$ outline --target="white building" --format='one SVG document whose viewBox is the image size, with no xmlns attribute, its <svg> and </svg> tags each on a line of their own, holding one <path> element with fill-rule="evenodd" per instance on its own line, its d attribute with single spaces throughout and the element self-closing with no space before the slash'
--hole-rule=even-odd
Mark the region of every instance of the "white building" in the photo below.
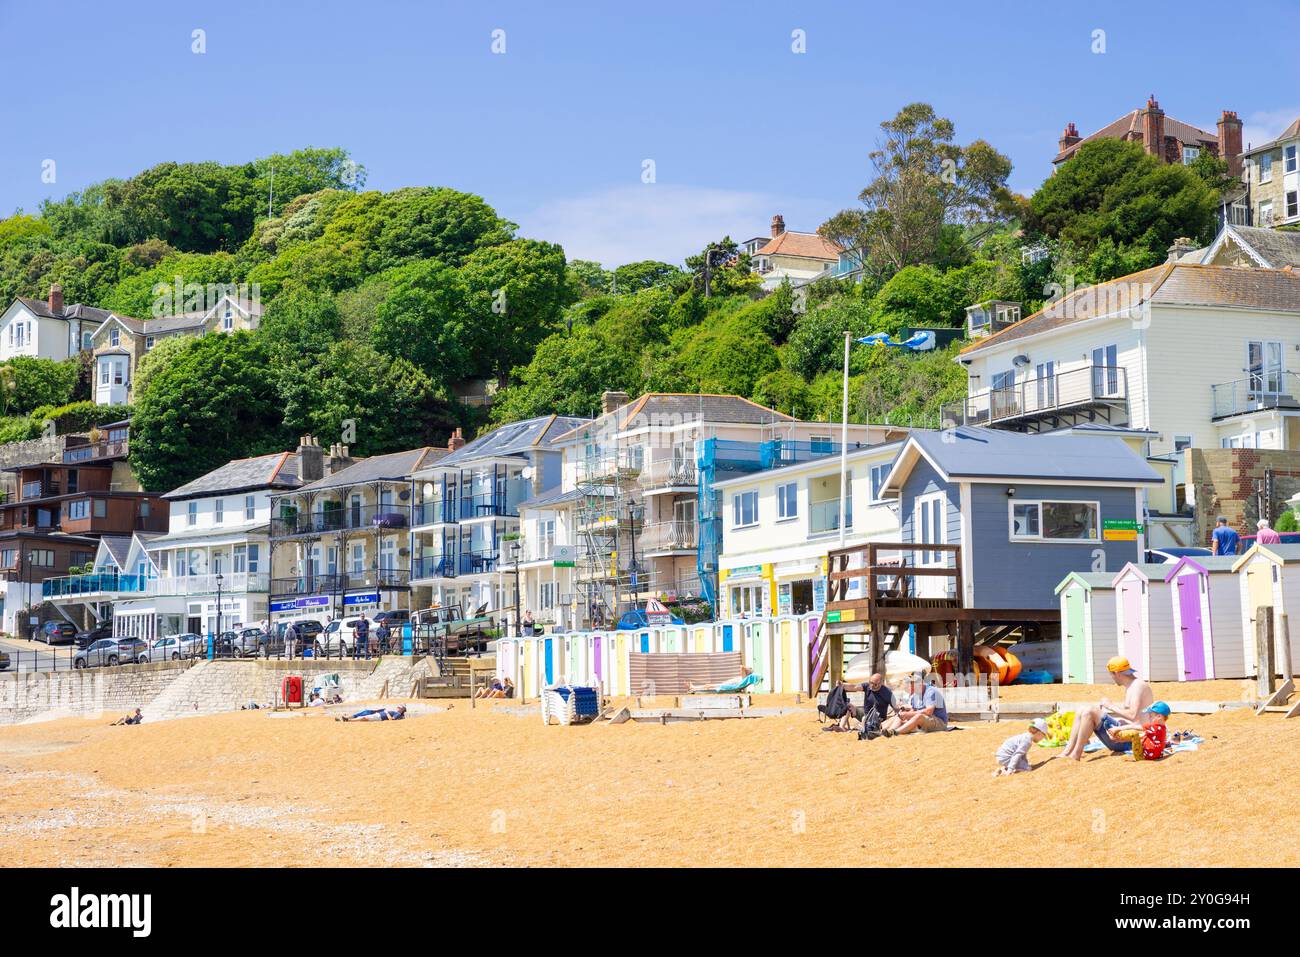
<svg viewBox="0 0 1300 957">
<path fill-rule="evenodd" d="M 0 316 L 0 362 L 19 356 L 62 361 L 91 348 L 91 336 L 112 314 L 107 310 L 79 304 L 64 307 L 62 287 L 56 283 L 51 285 L 47 301 L 17 297 Z"/>
</svg>

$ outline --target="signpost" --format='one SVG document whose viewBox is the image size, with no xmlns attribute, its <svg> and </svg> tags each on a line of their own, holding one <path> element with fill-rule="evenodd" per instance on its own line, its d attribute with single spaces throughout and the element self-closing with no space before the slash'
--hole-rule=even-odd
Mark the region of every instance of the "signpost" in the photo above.
<svg viewBox="0 0 1300 957">
<path fill-rule="evenodd" d="M 1136 541 L 1141 528 L 1141 523 L 1133 520 L 1104 520 L 1103 525 L 1103 541 Z"/>
</svg>

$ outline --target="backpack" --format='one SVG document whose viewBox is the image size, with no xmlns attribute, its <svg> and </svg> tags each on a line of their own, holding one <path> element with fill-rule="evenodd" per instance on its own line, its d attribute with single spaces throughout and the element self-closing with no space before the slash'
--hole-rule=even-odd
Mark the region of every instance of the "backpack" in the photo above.
<svg viewBox="0 0 1300 957">
<path fill-rule="evenodd" d="M 826 701 L 819 709 L 827 718 L 837 720 L 848 712 L 850 705 L 847 694 L 842 685 L 837 685 L 829 691 Z"/>
<path fill-rule="evenodd" d="M 859 734 L 859 740 L 874 740 L 882 735 L 882 721 L 880 713 L 872 706 L 866 710 L 862 719 L 863 729 Z"/>
</svg>

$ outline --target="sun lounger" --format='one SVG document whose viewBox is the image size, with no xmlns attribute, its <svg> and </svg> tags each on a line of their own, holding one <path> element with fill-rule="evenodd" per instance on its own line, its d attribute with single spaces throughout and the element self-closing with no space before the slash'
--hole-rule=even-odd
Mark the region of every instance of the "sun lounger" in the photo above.
<svg viewBox="0 0 1300 957">
<path fill-rule="evenodd" d="M 721 683 L 714 688 L 706 689 L 694 689 L 689 693 L 696 694 L 734 694 L 742 691 L 761 682 L 761 677 L 755 674 L 750 674 L 741 678 Z"/>
</svg>

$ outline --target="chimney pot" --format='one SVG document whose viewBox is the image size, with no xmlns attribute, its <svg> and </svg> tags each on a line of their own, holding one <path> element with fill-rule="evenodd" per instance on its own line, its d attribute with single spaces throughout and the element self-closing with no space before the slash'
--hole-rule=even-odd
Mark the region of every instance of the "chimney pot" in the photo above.
<svg viewBox="0 0 1300 957">
<path fill-rule="evenodd" d="M 772 217 L 771 224 L 771 237 L 777 237 L 786 231 L 785 223 L 782 214 L 777 214 Z"/>
<path fill-rule="evenodd" d="M 299 459 L 299 471 L 300 477 L 304 483 L 314 482 L 326 476 L 323 450 L 311 440 L 311 436 L 302 436 L 297 452 Z"/>
<path fill-rule="evenodd" d="M 64 308 L 64 300 L 62 286 L 58 283 L 53 283 L 50 287 L 48 295 L 48 305 L 52 313 L 61 314 Z"/>
<path fill-rule="evenodd" d="M 447 448 L 453 452 L 465 446 L 466 442 L 461 427 L 457 427 L 449 438 L 447 444 Z"/>
<path fill-rule="evenodd" d="M 1218 156 L 1228 164 L 1229 172 L 1234 176 L 1240 176 L 1242 169 L 1242 124 L 1235 111 L 1224 110 L 1217 125 L 1218 137 Z"/>
</svg>

